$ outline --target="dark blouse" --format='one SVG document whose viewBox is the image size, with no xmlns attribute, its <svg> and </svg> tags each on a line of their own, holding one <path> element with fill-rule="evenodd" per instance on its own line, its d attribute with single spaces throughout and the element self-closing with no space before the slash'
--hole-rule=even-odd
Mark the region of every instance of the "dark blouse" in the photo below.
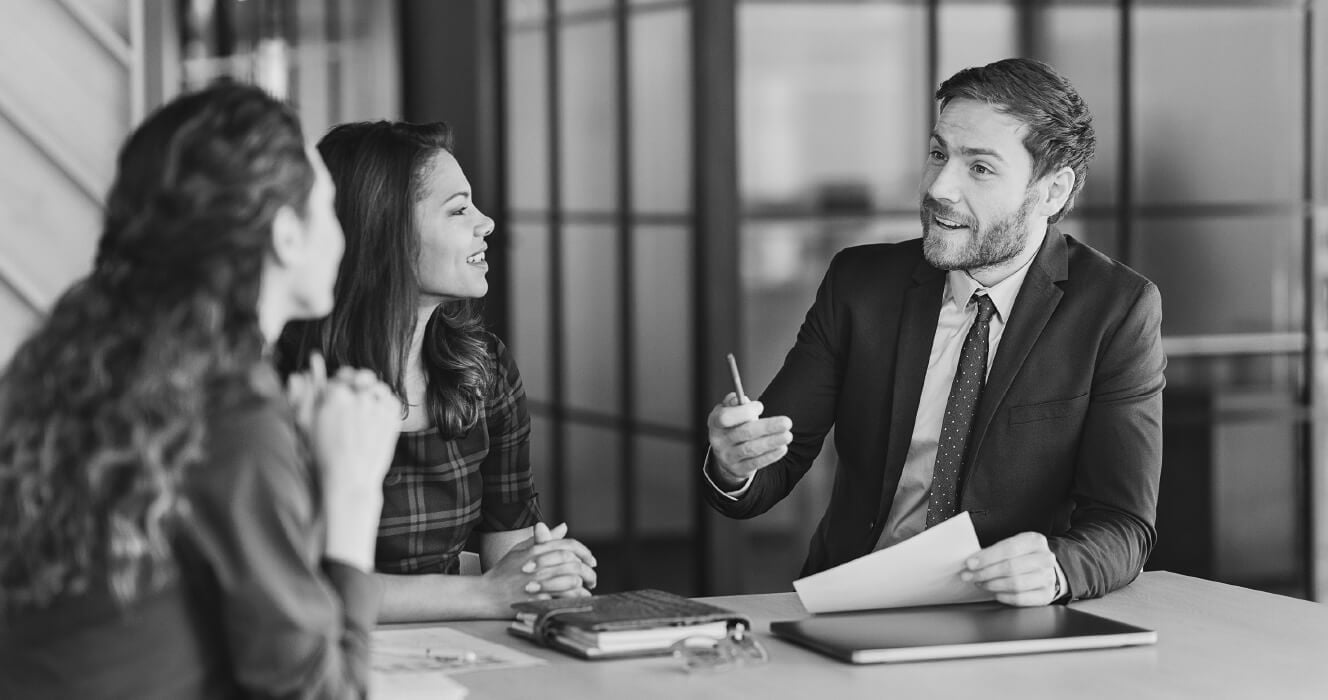
<svg viewBox="0 0 1328 700">
<path fill-rule="evenodd" d="M 45 608 L 0 621 L 0 699 L 19 700 L 130 698 L 146 700 L 165 700 L 234 697 L 225 676 L 224 659 L 197 630 L 196 620 L 183 586 L 174 581 L 123 606 L 116 603 L 103 582 L 92 585 L 88 593 L 62 598 Z"/>
<path fill-rule="evenodd" d="M 209 616 L 204 632 L 223 638 L 235 684 L 247 695 L 286 698 L 362 698 L 368 693 L 370 632 L 376 620 L 379 594 L 370 574 L 325 557 L 326 520 L 319 474 L 308 459 L 285 396 L 273 395 L 219 415 L 211 424 L 208 461 L 187 479 L 190 510 L 186 567 L 198 580 L 199 607 Z M 274 372 L 269 384 L 280 389 Z"/>
<path fill-rule="evenodd" d="M 0 622 L 0 699 L 27 698 L 361 698 L 366 696 L 369 672 L 369 636 L 377 614 L 378 592 L 369 574 L 324 557 L 326 523 L 316 471 L 304 458 L 293 417 L 274 376 L 265 376 L 268 398 L 252 398 L 210 417 L 206 461 L 185 475 L 185 499 L 175 537 L 176 582 L 120 608 L 102 585 L 51 606 Z"/>
<path fill-rule="evenodd" d="M 394 574 L 459 573 L 459 556 L 473 532 L 498 532 L 530 527 L 540 520 L 529 457 L 530 422 L 523 385 L 517 366 L 502 342 L 495 338 L 490 346 L 490 360 L 496 369 L 495 383 L 481 410 L 478 422 L 466 435 L 456 439 L 444 439 L 435 428 L 400 434 L 392 463 L 384 481 L 384 503 L 376 547 L 376 570 Z"/>
</svg>

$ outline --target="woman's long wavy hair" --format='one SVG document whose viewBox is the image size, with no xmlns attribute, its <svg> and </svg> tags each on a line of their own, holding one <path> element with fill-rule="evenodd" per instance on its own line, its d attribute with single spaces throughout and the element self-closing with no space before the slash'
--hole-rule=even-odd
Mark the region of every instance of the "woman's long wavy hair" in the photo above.
<svg viewBox="0 0 1328 700">
<path fill-rule="evenodd" d="M 296 115 L 254 86 L 222 84 L 178 98 L 152 115 L 129 137 L 119 153 L 116 177 L 108 195 L 93 271 L 63 294 L 40 327 L 20 346 L 0 380 L 0 613 L 42 607 L 57 598 L 104 586 L 123 604 L 174 576 L 169 540 L 182 472 L 203 458 L 205 412 L 227 397 L 247 396 L 264 351 L 257 310 L 264 259 L 270 250 L 272 221 L 280 207 L 288 205 L 303 216 L 314 178 Z"/>
<path fill-rule="evenodd" d="M 336 186 L 335 208 L 345 235 L 346 245 L 335 289 L 333 312 L 323 320 L 290 324 L 281 341 L 282 364 L 291 370 L 304 364 L 311 349 L 320 349 L 331 368 L 346 365 L 372 370 L 406 402 L 405 378 L 410 349 L 416 327 L 421 293 L 417 267 L 421 248 L 415 213 L 436 154 L 452 150 L 452 134 L 446 123 L 415 124 L 383 121 L 342 124 L 334 128 L 317 144 Z M 437 305 L 426 326 L 421 355 L 427 383 L 426 407 L 432 423 L 444 437 L 459 437 L 475 426 L 496 372 L 488 357 L 490 340 L 476 300 L 456 300 Z"/>
</svg>

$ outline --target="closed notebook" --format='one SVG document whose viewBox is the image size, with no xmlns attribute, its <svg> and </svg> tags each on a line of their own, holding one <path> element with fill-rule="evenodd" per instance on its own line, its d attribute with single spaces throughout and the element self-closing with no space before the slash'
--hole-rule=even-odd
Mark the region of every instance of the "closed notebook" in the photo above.
<svg viewBox="0 0 1328 700">
<path fill-rule="evenodd" d="M 750 630 L 750 622 L 745 617 L 727 609 L 658 590 L 641 590 L 580 598 L 521 602 L 512 605 L 517 614 L 516 620 L 507 628 L 510 633 L 582 658 L 599 659 L 666 654 L 674 642 L 692 637 L 722 638 L 728 636 L 730 628 L 740 624 Z"/>
<path fill-rule="evenodd" d="M 1151 644 L 1157 642 L 1156 632 L 1063 606 L 1016 608 L 994 603 L 980 603 L 816 615 L 800 620 L 772 622 L 770 629 L 775 635 L 833 657 L 853 663 L 883 663 L 1104 648 Z"/>
</svg>

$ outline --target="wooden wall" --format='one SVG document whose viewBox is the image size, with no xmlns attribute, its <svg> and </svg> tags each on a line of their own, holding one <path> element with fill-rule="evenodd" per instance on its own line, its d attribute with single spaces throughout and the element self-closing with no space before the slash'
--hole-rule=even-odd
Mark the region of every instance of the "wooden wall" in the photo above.
<svg viewBox="0 0 1328 700">
<path fill-rule="evenodd" d="M 114 173 L 114 159 L 120 142 L 147 111 L 169 99 L 180 90 L 181 73 L 176 0 L 5 0 L 0 37 L 0 232 L 0 368 L 62 290 L 89 271 L 100 229 L 101 205 Z M 402 113 L 397 3 L 350 0 L 295 0 L 295 40 L 291 58 L 296 74 L 290 99 L 300 112 L 307 137 L 314 142 L 333 124 L 361 119 L 399 119 Z"/>
<path fill-rule="evenodd" d="M 131 10 L 139 3 L 122 0 L 7 0 L 0 38 L 0 187 L 0 366 L 4 363 L 38 317 L 70 282 L 88 272 L 100 225 L 100 204 L 112 176 L 115 151 L 134 119 L 134 52 L 130 41 Z"/>
</svg>

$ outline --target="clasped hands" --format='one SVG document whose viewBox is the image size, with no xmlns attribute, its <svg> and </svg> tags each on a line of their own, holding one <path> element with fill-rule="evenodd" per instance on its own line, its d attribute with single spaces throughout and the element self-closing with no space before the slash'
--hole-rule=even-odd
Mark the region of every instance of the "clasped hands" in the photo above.
<svg viewBox="0 0 1328 700">
<path fill-rule="evenodd" d="M 585 545 L 574 539 L 566 538 L 568 526 L 564 523 L 551 529 L 543 523 L 537 523 L 533 530 L 533 536 L 517 544 L 502 557 L 494 567 L 484 574 L 494 585 L 495 590 L 506 591 L 512 600 L 561 598 L 590 596 L 597 583 L 596 559 Z"/>
<path fill-rule="evenodd" d="M 792 421 L 784 416 L 760 417 L 764 407 L 758 400 L 739 405 L 736 394 L 730 393 L 710 413 L 707 420 L 711 457 L 707 468 L 716 485 L 727 491 L 738 490 L 753 474 L 785 457 L 792 440 Z M 1044 535 L 1034 532 L 1023 532 L 995 543 L 966 560 L 961 579 L 994 594 L 998 601 L 1013 606 L 1037 606 L 1049 604 L 1056 599 L 1056 559 Z"/>
</svg>

